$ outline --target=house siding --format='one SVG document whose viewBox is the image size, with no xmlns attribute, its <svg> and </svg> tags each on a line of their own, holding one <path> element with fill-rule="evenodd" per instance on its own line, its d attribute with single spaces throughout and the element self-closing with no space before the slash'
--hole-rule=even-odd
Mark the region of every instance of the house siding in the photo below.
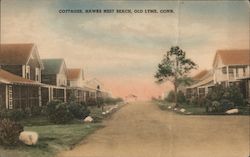
<svg viewBox="0 0 250 157">
<path fill-rule="evenodd" d="M 46 75 L 42 74 L 42 83 L 43 83 L 51 85 L 57 85 L 57 76 L 53 74 L 54 75 Z"/>
<path fill-rule="evenodd" d="M 39 75 L 39 79 L 41 76 L 41 68 L 37 59 L 34 58 L 34 59 L 31 58 L 28 63 L 27 65 L 30 66 L 30 79 L 36 81 L 40 81 L 38 82 L 42 81 L 40 79 L 38 80 L 36 79 L 36 75 Z M 40 73 L 36 74 L 36 68 L 40 69 L 39 70 L 39 72 Z"/>
</svg>

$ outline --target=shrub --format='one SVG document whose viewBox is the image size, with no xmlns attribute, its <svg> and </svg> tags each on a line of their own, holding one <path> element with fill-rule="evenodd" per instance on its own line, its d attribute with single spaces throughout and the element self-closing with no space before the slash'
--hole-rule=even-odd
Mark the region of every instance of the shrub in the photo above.
<svg viewBox="0 0 250 157">
<path fill-rule="evenodd" d="M 8 120 L 10 119 L 3 119 L 1 120 L 0 121 L 0 144 L 4 145 L 8 145 L 8 146 L 12 145 L 16 145 L 19 141 L 19 135 L 23 130 L 23 126 L 21 124 L 17 123 L 14 121 Z"/>
<path fill-rule="evenodd" d="M 244 102 L 243 96 L 238 86 L 234 85 L 225 88 L 221 85 L 216 84 L 213 90 L 209 91 L 206 97 L 206 108 L 207 112 L 224 112 L 228 110 L 236 107 L 241 106 L 245 103 Z"/>
<path fill-rule="evenodd" d="M 175 93 L 172 89 L 168 94 L 165 100 L 169 102 L 174 102 L 175 100 Z"/>
<path fill-rule="evenodd" d="M 104 98 L 104 103 L 109 104 L 116 104 L 123 101 L 123 99 L 122 98 L 118 98 L 106 97 L 108 98 Z"/>
<path fill-rule="evenodd" d="M 24 110 L 24 111 L 26 115 L 27 116 L 31 117 L 32 113 L 31 112 L 31 108 L 30 107 L 26 107 Z"/>
<path fill-rule="evenodd" d="M 79 104 L 72 102 L 68 104 L 69 108 L 69 110 L 72 114 L 74 117 L 75 118 L 79 119 L 83 119 L 88 116 L 89 116 L 90 112 L 85 104 L 81 103 L 83 104 Z"/>
<path fill-rule="evenodd" d="M 42 111 L 42 107 L 37 106 L 33 106 L 31 109 L 31 116 L 37 116 L 41 115 Z"/>
<path fill-rule="evenodd" d="M 96 98 L 89 98 L 87 101 L 87 105 L 90 106 L 96 106 L 97 104 L 96 100 L 94 99 Z"/>
<path fill-rule="evenodd" d="M 186 98 L 183 92 L 182 91 L 178 91 L 177 94 L 177 103 L 184 104 L 186 103 Z M 172 91 L 170 91 L 166 99 L 165 100 L 169 102 L 174 102 L 175 100 L 175 93 L 172 89 Z"/>
<path fill-rule="evenodd" d="M 182 104 L 186 103 L 186 99 L 184 93 L 182 91 L 178 91 L 177 96 L 177 102 Z"/>
<path fill-rule="evenodd" d="M 3 118 L 1 119 L 5 118 L 17 121 L 22 120 L 24 117 L 25 119 L 26 114 L 25 113 L 22 109 L 4 109 L 0 111 L 0 118 Z"/>
<path fill-rule="evenodd" d="M 234 108 L 234 103 L 231 101 L 226 99 L 222 99 L 220 102 L 220 105 L 218 107 L 218 111 L 221 112 L 225 112 L 226 111 Z"/>
<path fill-rule="evenodd" d="M 73 118 L 73 116 L 69 110 L 69 109 L 66 103 L 64 103 L 60 101 L 50 101 L 52 102 L 48 103 L 47 108 L 47 112 L 49 120 L 54 123 L 61 124 L 66 123 L 72 120 Z"/>
<path fill-rule="evenodd" d="M 236 106 L 240 106 L 244 105 L 244 99 L 239 87 L 235 85 L 232 85 L 228 87 L 228 89 L 227 87 L 223 96 L 224 99 L 228 99 L 229 101 L 234 102 L 232 103 Z"/>
</svg>

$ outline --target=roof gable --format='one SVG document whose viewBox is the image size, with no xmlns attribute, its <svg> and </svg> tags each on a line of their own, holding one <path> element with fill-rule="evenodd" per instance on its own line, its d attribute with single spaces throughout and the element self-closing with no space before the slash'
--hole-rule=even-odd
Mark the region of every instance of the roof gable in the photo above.
<svg viewBox="0 0 250 157">
<path fill-rule="evenodd" d="M 250 65 L 250 50 L 248 49 L 238 49 L 233 50 L 218 50 L 216 53 L 213 64 L 214 68 L 216 66 L 215 64 L 217 63 L 220 58 L 224 66 L 225 65 Z"/>
<path fill-rule="evenodd" d="M 41 68 L 43 69 L 43 65 L 41 61 L 36 47 L 35 44 L 31 43 L 28 43 L 24 44 L 1 44 L 0 57 L 0 65 L 24 65 L 28 64 L 28 63 L 32 56 L 36 58 Z"/>
<path fill-rule="evenodd" d="M 0 64 L 5 65 L 25 65 L 28 61 L 31 54 L 32 50 L 34 46 L 34 44 L 1 44 L 0 59 Z"/>
<path fill-rule="evenodd" d="M 99 88 L 103 88 L 103 83 L 97 79 L 96 78 L 92 78 L 94 79 L 91 79 L 85 82 L 86 85 L 95 89 L 99 87 Z"/>
<path fill-rule="evenodd" d="M 81 79 L 81 72 L 82 70 L 78 68 L 74 68 L 76 69 L 67 69 L 67 79 L 71 81 Z"/>
<path fill-rule="evenodd" d="M 43 69 L 42 74 L 49 75 L 53 74 L 57 74 L 60 73 L 61 68 L 64 64 L 64 59 L 42 59 L 42 60 L 44 67 L 44 71 Z"/>
</svg>

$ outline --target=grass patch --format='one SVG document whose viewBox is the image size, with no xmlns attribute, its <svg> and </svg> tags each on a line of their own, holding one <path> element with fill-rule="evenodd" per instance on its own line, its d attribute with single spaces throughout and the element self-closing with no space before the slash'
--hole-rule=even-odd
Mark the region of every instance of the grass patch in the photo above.
<svg viewBox="0 0 250 157">
<path fill-rule="evenodd" d="M 37 144 L 38 145 L 33 146 L 19 145 L 21 146 L 6 148 L 0 147 L 0 156 L 3 157 L 51 157 L 55 155 L 58 151 L 69 149 L 71 148 L 82 140 L 89 134 L 94 132 L 97 128 L 104 127 L 100 124 L 67 124 L 65 125 L 56 125 L 34 126 L 29 126 L 24 128 L 24 130 L 29 131 L 34 131 L 38 133 L 39 135 L 39 140 Z"/>
<path fill-rule="evenodd" d="M 20 123 L 24 126 L 41 126 L 50 125 L 54 125 L 54 123 L 50 122 L 48 118 L 45 116 L 39 116 L 35 117 L 27 118 L 21 120 Z M 81 124 L 82 122 L 82 121 L 77 119 L 73 119 L 70 123 L 71 124 Z"/>
<path fill-rule="evenodd" d="M 189 113 L 194 115 L 195 114 L 200 115 L 207 114 L 205 108 L 205 107 L 190 106 L 183 106 L 182 108 L 186 109 L 186 112 L 190 112 Z"/>
<path fill-rule="evenodd" d="M 197 115 L 206 115 L 207 113 L 205 111 L 205 107 L 202 107 L 190 105 L 179 105 L 176 111 L 174 112 L 182 114 Z M 161 110 L 165 110 L 174 111 L 173 106 L 174 106 L 173 103 L 168 102 L 164 101 L 159 101 L 154 103 L 158 104 L 157 105 Z M 182 109 L 182 108 L 186 110 L 184 113 L 183 113 L 178 110 Z M 171 107 L 171 108 L 168 107 L 172 106 Z"/>
<path fill-rule="evenodd" d="M 102 109 L 95 106 L 89 108 L 91 112 L 90 116 L 94 118 L 96 123 L 91 123 L 87 124 L 82 122 L 82 120 L 71 120 L 70 124 L 60 125 L 56 125 L 50 122 L 46 116 L 41 116 L 29 118 L 24 119 L 19 122 L 24 125 L 24 130 L 29 131 L 36 131 L 39 135 L 39 139 L 37 145 L 33 146 L 20 145 L 11 147 L 4 147 L 0 145 L 0 157 L 53 157 L 57 153 L 63 150 L 71 149 L 72 148 L 81 141 L 88 135 L 92 133 L 99 128 L 105 127 L 100 123 L 103 118 L 107 118 L 107 115 L 102 115 Z M 106 110 L 110 107 L 105 105 L 104 110 Z"/>
<path fill-rule="evenodd" d="M 172 108 L 169 108 L 169 106 L 173 106 L 173 103 L 171 103 L 164 101 L 154 101 L 155 104 L 162 110 L 175 111 L 177 113 L 191 115 L 230 115 L 223 112 L 209 112 L 211 113 L 206 112 L 206 108 L 204 107 L 197 106 L 191 105 L 179 105 L 177 110 L 176 111 Z M 250 115 L 250 106 L 245 106 L 243 107 L 236 107 L 239 109 L 239 113 L 235 114 L 231 114 L 234 115 Z M 184 113 L 180 112 L 180 108 L 181 110 L 182 108 L 186 110 L 185 111 Z"/>
</svg>

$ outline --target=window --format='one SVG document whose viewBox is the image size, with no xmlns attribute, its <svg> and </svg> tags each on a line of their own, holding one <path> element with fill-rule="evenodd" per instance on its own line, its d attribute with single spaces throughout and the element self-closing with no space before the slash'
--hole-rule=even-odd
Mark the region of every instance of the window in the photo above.
<svg viewBox="0 0 250 157">
<path fill-rule="evenodd" d="M 12 89 L 12 86 L 10 85 L 9 84 L 8 89 L 9 103 L 9 109 L 13 109 L 13 98 L 12 91 L 13 93 Z"/>
<path fill-rule="evenodd" d="M 243 76 L 246 76 L 246 67 L 243 67 Z"/>
<path fill-rule="evenodd" d="M 227 71 L 226 67 L 223 67 L 222 69 L 222 73 L 225 74 L 227 73 Z"/>
<path fill-rule="evenodd" d="M 239 77 L 239 70 L 240 69 L 236 68 L 236 77 Z"/>
<path fill-rule="evenodd" d="M 205 88 L 199 88 L 199 97 L 204 97 L 205 95 Z"/>
<path fill-rule="evenodd" d="M 234 69 L 229 67 L 229 77 L 232 78 L 234 77 Z"/>
<path fill-rule="evenodd" d="M 36 81 L 40 81 L 40 76 L 39 78 L 40 74 L 40 70 L 41 69 L 37 68 L 35 70 Z"/>
<path fill-rule="evenodd" d="M 29 79 L 30 79 L 30 67 L 28 66 L 26 66 L 26 78 Z"/>
</svg>

